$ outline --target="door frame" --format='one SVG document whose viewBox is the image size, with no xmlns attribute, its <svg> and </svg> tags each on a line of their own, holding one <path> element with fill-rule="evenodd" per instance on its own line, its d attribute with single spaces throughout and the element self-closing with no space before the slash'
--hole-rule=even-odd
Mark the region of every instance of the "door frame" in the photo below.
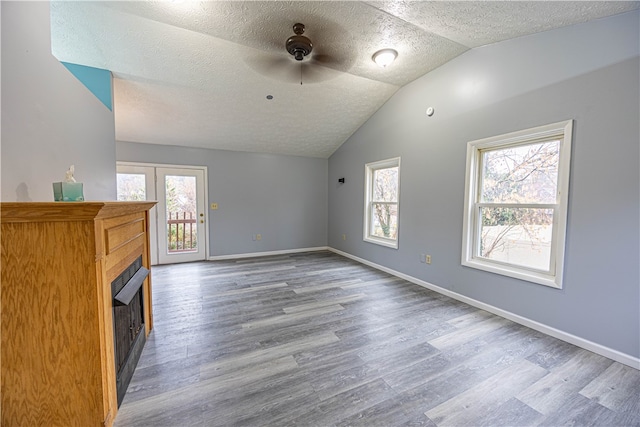
<svg viewBox="0 0 640 427">
<path fill-rule="evenodd" d="M 174 164 L 152 163 L 121 161 L 117 161 L 116 166 L 143 167 L 150 167 L 154 168 L 154 190 L 156 187 L 157 175 L 155 169 L 158 168 L 167 168 L 186 169 L 203 170 L 203 181 L 204 201 L 203 212 L 205 212 L 205 232 L 204 261 L 208 260 L 210 251 L 209 244 L 209 221 L 210 221 L 208 197 L 208 167 L 203 165 L 188 165 Z M 156 227 L 155 232 L 156 238 L 156 242 L 158 242 L 159 225 L 158 210 L 156 206 L 155 219 Z M 155 259 L 159 261 L 159 246 L 157 243 L 156 246 Z M 153 200 L 157 202 L 158 194 L 156 193 Z"/>
</svg>

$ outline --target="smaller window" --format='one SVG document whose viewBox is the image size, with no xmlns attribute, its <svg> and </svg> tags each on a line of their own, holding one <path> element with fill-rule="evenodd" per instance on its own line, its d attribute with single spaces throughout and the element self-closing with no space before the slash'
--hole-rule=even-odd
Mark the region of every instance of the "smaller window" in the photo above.
<svg viewBox="0 0 640 427">
<path fill-rule="evenodd" d="M 400 177 L 400 157 L 366 164 L 365 169 L 366 174 L 365 183 L 364 241 L 398 249 L 399 190 Z"/>
<path fill-rule="evenodd" d="M 500 136 L 469 142 L 467 149 L 467 173 L 465 195 L 465 218 L 463 227 L 462 265 L 558 288 L 562 288 L 569 180 L 572 120 Z"/>
</svg>

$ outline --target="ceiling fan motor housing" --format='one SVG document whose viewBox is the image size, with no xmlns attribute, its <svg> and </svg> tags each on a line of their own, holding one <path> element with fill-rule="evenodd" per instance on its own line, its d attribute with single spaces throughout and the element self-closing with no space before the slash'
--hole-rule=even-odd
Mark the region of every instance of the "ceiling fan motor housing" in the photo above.
<svg viewBox="0 0 640 427">
<path fill-rule="evenodd" d="M 302 61 L 304 57 L 308 55 L 312 50 L 312 44 L 309 38 L 303 35 L 305 26 L 302 24 L 298 23 L 293 26 L 293 28 L 295 35 L 288 38 L 285 45 L 288 52 L 298 61 Z"/>
</svg>

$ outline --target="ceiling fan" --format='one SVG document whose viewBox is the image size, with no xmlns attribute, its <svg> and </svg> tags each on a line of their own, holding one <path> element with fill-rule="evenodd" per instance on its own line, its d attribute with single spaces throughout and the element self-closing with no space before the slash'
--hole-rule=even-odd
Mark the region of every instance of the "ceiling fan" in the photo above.
<svg viewBox="0 0 640 427">
<path fill-rule="evenodd" d="M 294 24 L 292 28 L 294 34 L 287 38 L 284 44 L 273 39 L 274 52 L 260 55 L 248 59 L 248 63 L 253 69 L 270 78 L 287 82 L 299 82 L 300 84 L 315 83 L 335 78 L 342 72 L 347 72 L 353 64 L 354 59 L 347 49 L 348 43 L 341 43 L 331 42 L 340 33 L 346 36 L 346 32 L 336 30 L 335 25 L 331 26 L 330 34 L 317 34 L 313 36 L 321 40 L 316 44 L 305 33 L 306 26 L 300 22 Z M 285 51 L 289 55 L 282 55 Z"/>
<path fill-rule="evenodd" d="M 311 53 L 313 47 L 310 39 L 303 35 L 305 28 L 304 24 L 296 23 L 293 28 L 295 35 L 288 38 L 285 44 L 286 50 L 298 61 L 302 61 L 304 57 Z"/>
</svg>

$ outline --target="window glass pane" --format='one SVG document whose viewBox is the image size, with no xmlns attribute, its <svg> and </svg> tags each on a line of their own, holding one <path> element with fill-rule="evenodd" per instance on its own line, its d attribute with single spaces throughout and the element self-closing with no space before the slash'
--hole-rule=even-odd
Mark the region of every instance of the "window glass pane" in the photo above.
<svg viewBox="0 0 640 427">
<path fill-rule="evenodd" d="M 553 215 L 553 209 L 506 208 L 496 207 L 480 207 L 480 214 L 481 222 L 479 256 L 489 259 L 540 270 L 549 271 L 550 267 Z"/>
<path fill-rule="evenodd" d="M 387 203 L 372 203 L 371 222 L 371 227 L 370 234 L 373 236 L 387 238 L 396 240 L 397 236 L 397 204 Z"/>
<path fill-rule="evenodd" d="M 183 176 L 167 175 L 165 180 L 166 196 L 167 222 L 167 253 L 184 252 L 194 252 L 198 250 L 197 237 L 197 219 L 196 176 Z"/>
<path fill-rule="evenodd" d="M 489 203 L 556 203 L 557 195 L 557 182 L 560 141 L 554 140 L 545 142 L 511 147 L 494 150 L 483 151 L 482 156 L 483 169 L 482 174 L 481 201 Z"/>
<path fill-rule="evenodd" d="M 117 200 L 122 201 L 142 201 L 146 200 L 146 195 L 145 174 L 135 174 L 117 173 Z"/>
<path fill-rule="evenodd" d="M 398 186 L 398 167 L 394 167 L 392 168 L 378 169 L 373 171 L 373 201 L 397 202 L 398 198 L 397 192 Z"/>
</svg>

